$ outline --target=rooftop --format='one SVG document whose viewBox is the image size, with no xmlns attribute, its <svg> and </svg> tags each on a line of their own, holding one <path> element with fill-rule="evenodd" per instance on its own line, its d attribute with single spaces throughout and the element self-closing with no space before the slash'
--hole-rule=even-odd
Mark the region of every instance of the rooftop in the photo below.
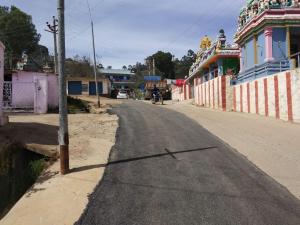
<svg viewBox="0 0 300 225">
<path fill-rule="evenodd" d="M 282 1 L 274 0 L 270 1 L 266 0 L 247 0 L 247 5 L 242 8 L 239 17 L 238 22 L 238 26 L 237 35 L 244 30 L 244 28 L 254 20 L 255 20 L 260 16 L 267 11 L 275 11 L 273 10 L 279 11 L 290 10 L 300 8 L 300 3 L 297 2 L 299 1 L 293 0 L 280 0 Z"/>
<path fill-rule="evenodd" d="M 99 72 L 106 75 L 130 75 L 128 76 L 132 75 L 136 75 L 129 70 L 121 69 L 99 69 Z"/>
</svg>

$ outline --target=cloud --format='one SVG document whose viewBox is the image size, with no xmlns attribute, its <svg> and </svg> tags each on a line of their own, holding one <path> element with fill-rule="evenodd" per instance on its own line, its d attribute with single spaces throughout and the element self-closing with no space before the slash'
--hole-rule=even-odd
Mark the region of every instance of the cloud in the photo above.
<svg viewBox="0 0 300 225">
<path fill-rule="evenodd" d="M 206 34 L 215 38 L 220 28 L 224 28 L 226 32 L 228 39 L 232 41 L 236 28 L 237 18 L 240 9 L 247 0 L 212 0 L 208 1 L 190 0 L 103 0 L 89 0 L 95 26 L 96 48 L 97 54 L 102 56 L 101 61 L 106 65 L 111 65 L 115 68 L 141 61 L 149 55 L 154 53 L 159 50 L 170 51 L 177 57 L 181 57 L 189 49 L 197 50 L 200 38 Z M 66 0 L 66 41 L 67 55 L 72 56 L 76 54 L 87 55 L 91 55 L 91 39 L 90 20 L 87 6 L 85 1 L 79 0 Z M 33 16 L 33 20 L 42 36 L 41 43 L 48 46 L 51 51 L 53 45 L 51 35 L 43 31 L 45 27 L 45 22 L 51 20 L 52 16 L 56 14 L 56 1 L 49 1 L 31 0 L 30 3 L 19 0 L 3 0 L 5 5 L 15 5 Z"/>
</svg>

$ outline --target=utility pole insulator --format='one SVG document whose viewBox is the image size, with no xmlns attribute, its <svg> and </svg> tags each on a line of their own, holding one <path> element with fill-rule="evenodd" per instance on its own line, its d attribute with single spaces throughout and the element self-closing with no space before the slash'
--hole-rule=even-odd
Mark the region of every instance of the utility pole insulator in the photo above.
<svg viewBox="0 0 300 225">
<path fill-rule="evenodd" d="M 58 59 L 57 52 L 57 36 L 58 28 L 57 30 L 58 24 L 57 26 L 58 21 L 55 17 L 54 15 L 53 17 L 53 21 L 52 25 L 48 22 L 46 22 L 47 26 L 49 30 L 44 30 L 53 34 L 54 48 L 54 71 L 56 75 L 58 72 L 58 61 L 57 57 Z"/>
</svg>

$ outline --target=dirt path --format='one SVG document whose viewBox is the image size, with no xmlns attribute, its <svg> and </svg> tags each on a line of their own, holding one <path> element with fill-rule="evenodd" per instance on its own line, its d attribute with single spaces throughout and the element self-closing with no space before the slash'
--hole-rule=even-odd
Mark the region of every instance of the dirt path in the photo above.
<svg viewBox="0 0 300 225">
<path fill-rule="evenodd" d="M 59 161 L 55 162 L 50 168 L 46 170 L 36 183 L 18 202 L 11 210 L 0 222 L 1 225 L 43 225 L 64 224 L 71 225 L 77 220 L 84 209 L 88 201 L 88 197 L 101 179 L 107 162 L 110 150 L 115 142 L 115 134 L 118 124 L 117 116 L 106 114 L 75 114 L 69 116 L 70 144 L 70 165 L 73 172 L 65 176 L 59 175 Z M 11 125 L 18 124 L 20 128 L 19 132 L 27 138 L 29 133 L 22 133 L 22 129 L 29 132 L 32 138 L 30 141 L 34 144 L 42 144 L 47 147 L 56 148 L 58 116 L 54 114 L 50 115 L 30 115 L 10 116 Z M 32 124 L 36 126 L 32 130 Z"/>
</svg>

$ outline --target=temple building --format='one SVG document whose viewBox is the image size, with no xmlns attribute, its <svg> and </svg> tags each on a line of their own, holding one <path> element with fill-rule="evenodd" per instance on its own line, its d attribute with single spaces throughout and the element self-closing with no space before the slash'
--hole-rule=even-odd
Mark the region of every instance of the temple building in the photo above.
<svg viewBox="0 0 300 225">
<path fill-rule="evenodd" d="M 201 41 L 200 45 L 200 49 L 197 54 L 197 58 L 195 63 L 191 67 L 189 76 L 187 81 L 195 77 L 195 76 L 199 77 L 203 77 L 203 81 L 207 81 L 223 75 L 233 75 L 239 73 L 239 65 L 238 61 L 239 55 L 239 49 L 237 45 L 231 45 L 226 43 L 226 38 L 224 30 L 220 30 L 217 40 L 213 44 L 209 37 L 205 36 Z"/>
<path fill-rule="evenodd" d="M 194 99 L 196 104 L 202 106 L 221 109 L 225 111 L 230 110 L 231 105 L 226 100 L 231 79 L 237 75 L 239 71 L 239 57 L 240 53 L 238 45 L 231 45 L 226 42 L 226 38 L 224 30 L 220 30 L 216 41 L 212 42 L 210 38 L 206 36 L 201 40 L 200 46 L 200 50 L 198 51 L 196 61 L 190 69 L 189 75 L 182 88 L 181 99 L 185 100 L 190 99 Z M 175 89 L 173 93 L 177 93 Z"/>
<path fill-rule="evenodd" d="M 235 83 L 240 83 L 284 71 L 298 67 L 299 63 L 300 39 L 300 8 L 299 0 L 248 0 L 246 5 L 241 11 L 238 22 L 238 29 L 235 37 L 235 41 L 240 47 L 240 72 Z"/>
</svg>

